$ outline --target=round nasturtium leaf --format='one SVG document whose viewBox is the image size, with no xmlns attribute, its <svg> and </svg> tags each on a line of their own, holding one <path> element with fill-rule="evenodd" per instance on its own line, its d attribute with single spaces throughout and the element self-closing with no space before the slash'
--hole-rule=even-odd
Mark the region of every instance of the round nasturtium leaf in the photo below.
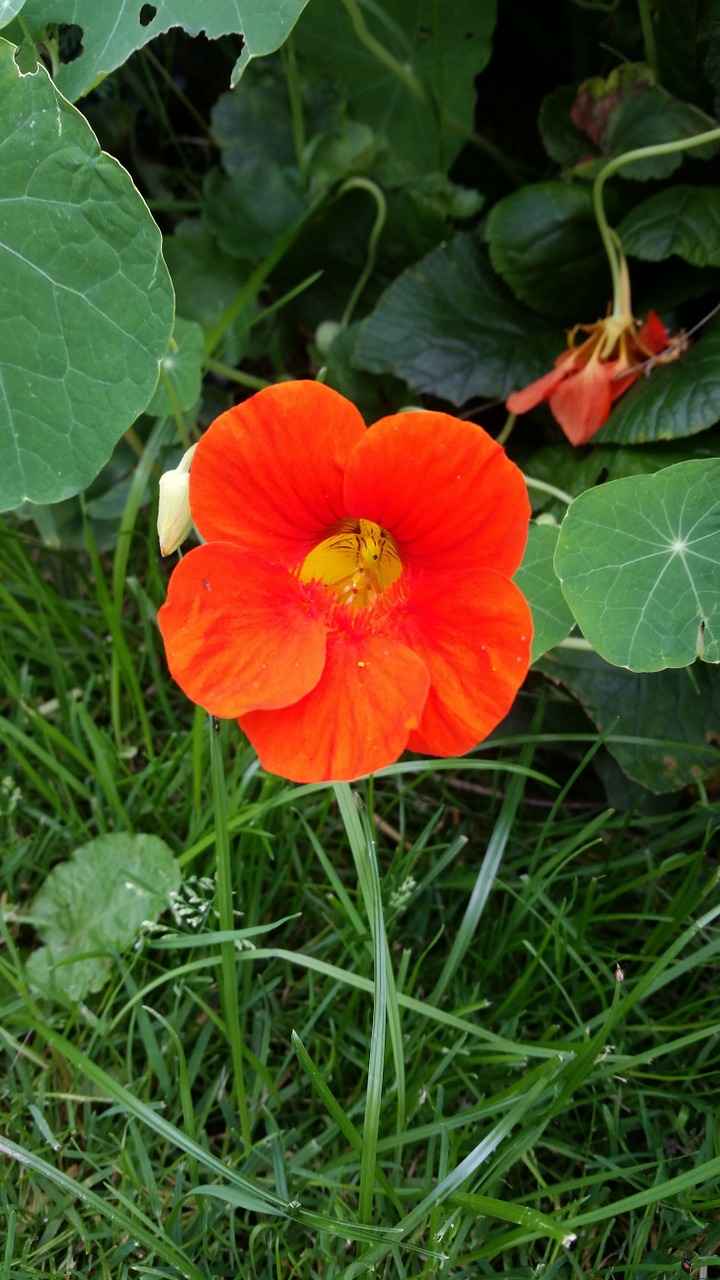
<svg viewBox="0 0 720 1280">
<path fill-rule="evenodd" d="M 531 608 L 533 619 L 533 636 L 530 661 L 535 661 L 565 638 L 573 627 L 574 620 L 562 593 L 561 587 L 553 566 L 553 557 L 559 533 L 559 526 L 535 523 L 530 524 L 528 541 L 522 563 L 514 577 L 515 582 L 525 596 Z"/>
<path fill-rule="evenodd" d="M 12 509 L 27 499 L 40 504 L 60 501 L 78 492 L 98 474 L 122 433 L 143 411 L 158 381 L 159 362 L 168 349 L 174 310 L 172 285 L 161 255 L 161 234 L 123 166 L 102 151 L 86 120 L 57 92 L 43 67 L 24 75 L 13 60 L 14 46 L 0 39 L 0 157 L 2 212 L 0 264 L 3 298 L 0 327 L 0 510 Z"/>
<path fill-rule="evenodd" d="M 566 599 L 585 637 L 606 661 L 636 671 L 656 671 L 690 665 L 698 656 L 709 662 L 720 662 L 720 460 L 686 461 L 649 476 L 635 476 L 612 481 L 584 493 L 572 503 L 562 524 L 554 564 Z"/>
</svg>

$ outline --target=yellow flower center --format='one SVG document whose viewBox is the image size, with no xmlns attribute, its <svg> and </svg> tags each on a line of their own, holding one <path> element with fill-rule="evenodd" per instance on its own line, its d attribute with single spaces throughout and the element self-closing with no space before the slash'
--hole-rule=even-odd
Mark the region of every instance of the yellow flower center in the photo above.
<svg viewBox="0 0 720 1280">
<path fill-rule="evenodd" d="M 398 579 L 402 572 L 402 565 L 397 547 L 391 535 L 379 525 L 366 519 L 344 521 L 337 533 L 324 540 L 307 555 L 298 573 L 302 582 L 319 581 L 334 588 L 341 603 L 366 607 Z"/>
</svg>

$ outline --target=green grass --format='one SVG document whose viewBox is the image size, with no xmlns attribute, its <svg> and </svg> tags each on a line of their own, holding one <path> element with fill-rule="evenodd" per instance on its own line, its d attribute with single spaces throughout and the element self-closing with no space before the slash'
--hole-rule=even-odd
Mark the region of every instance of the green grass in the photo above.
<svg viewBox="0 0 720 1280">
<path fill-rule="evenodd" d="M 262 775 L 233 722 L 218 737 L 169 682 L 154 621 L 167 571 L 156 563 L 151 514 L 137 493 L 114 559 L 93 550 L 60 553 L 42 546 L 9 519 L 0 537 L 2 745 L 0 806 L 4 945 L 0 953 L 2 1280 L 41 1276 L 349 1277 L 370 1273 L 391 1277 L 560 1276 L 676 1276 L 685 1251 L 697 1266 L 720 1245 L 720 1135 L 716 1118 L 720 1022 L 715 991 L 720 944 L 715 804 L 692 797 L 663 817 L 609 811 L 592 770 L 593 735 L 559 753 L 547 708 L 524 694 L 515 737 L 506 732 L 463 762 L 403 763 L 357 791 L 359 810 L 348 788 L 299 787 Z M 32 898 L 51 866 L 97 834 L 117 830 L 159 834 L 184 866 L 184 907 L 115 960 L 107 986 L 78 1006 L 28 990 L 23 964 L 37 942 L 29 919 Z M 230 880 L 216 899 L 213 875 L 226 832 Z M 227 819 L 212 794 L 223 769 Z"/>
</svg>

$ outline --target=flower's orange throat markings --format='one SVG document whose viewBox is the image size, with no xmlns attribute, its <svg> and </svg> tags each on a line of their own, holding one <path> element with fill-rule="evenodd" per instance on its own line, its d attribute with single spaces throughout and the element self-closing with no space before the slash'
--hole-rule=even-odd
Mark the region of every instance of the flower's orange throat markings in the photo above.
<svg viewBox="0 0 720 1280">
<path fill-rule="evenodd" d="M 340 602 L 354 606 L 369 606 L 399 578 L 402 572 L 402 565 L 397 547 L 391 535 L 375 522 L 364 519 L 344 521 L 338 532 L 323 541 L 307 555 L 298 573 L 302 582 L 319 581 L 333 588 Z"/>
</svg>

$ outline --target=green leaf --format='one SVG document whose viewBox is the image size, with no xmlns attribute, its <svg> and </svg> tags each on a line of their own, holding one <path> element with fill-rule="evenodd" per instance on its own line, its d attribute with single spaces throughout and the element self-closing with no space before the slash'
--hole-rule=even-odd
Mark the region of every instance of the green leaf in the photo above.
<svg viewBox="0 0 720 1280">
<path fill-rule="evenodd" d="M 521 309 L 492 270 L 483 247 L 471 235 L 460 235 L 436 249 L 400 275 L 388 289 L 364 325 L 356 350 L 356 364 L 377 373 L 390 372 L 407 382 L 418 393 L 428 392 L 459 406 L 474 396 L 505 398 L 512 391 L 539 376 L 551 365 L 560 344 L 557 328 Z"/>
<path fill-rule="evenodd" d="M 574 624 L 573 616 L 565 601 L 560 584 L 553 565 L 553 558 L 560 530 L 558 526 L 531 522 L 528 542 L 521 566 L 513 579 L 527 599 L 532 611 L 534 631 L 531 652 L 531 661 L 535 662 L 539 657 L 566 637 Z"/>
<path fill-rule="evenodd" d="M 616 480 L 584 493 L 571 504 L 562 525 L 554 562 L 567 601 L 586 638 L 606 661 L 640 672 L 690 665 L 698 655 L 710 663 L 720 661 L 720 460 L 683 462 L 655 474 Z"/>
<path fill-rule="evenodd" d="M 571 119 L 571 111 L 578 92 L 577 84 L 560 86 L 551 91 L 541 102 L 538 124 L 543 143 L 549 157 L 566 170 L 578 164 L 587 157 L 592 148 L 592 155 L 596 155 L 596 149 L 590 141 L 587 135 L 577 128 Z"/>
<path fill-rule="evenodd" d="M 492 264 L 519 299 L 540 312 L 568 324 L 594 318 L 611 292 L 610 276 L 593 209 L 590 188 L 569 182 L 551 181 L 527 186 L 499 201 L 488 216 L 486 231 Z"/>
<path fill-rule="evenodd" d="M 708 324 L 699 341 L 695 343 L 675 361 L 663 367 L 655 367 L 648 377 L 640 379 L 618 402 L 607 422 L 594 438 L 596 443 L 640 444 L 689 436 L 715 424 L 720 418 L 720 320 Z"/>
<path fill-rule="evenodd" d="M 358 14 L 358 31 L 345 6 L 336 0 L 313 0 L 297 29 L 295 46 L 307 70 L 337 81 L 345 93 L 350 117 L 371 127 L 374 132 L 387 138 L 392 148 L 404 157 L 410 157 L 419 172 L 437 169 L 447 170 L 461 149 L 468 132 L 472 129 L 476 78 L 489 62 L 496 14 L 495 0 L 422 0 L 383 0 L 383 5 L 352 3 Z"/>
<path fill-rule="evenodd" d="M 619 225 L 618 232 L 626 253 L 647 261 L 661 261 L 675 254 L 697 267 L 720 266 L 720 188 L 679 185 L 659 193 L 640 203 Z"/>
<path fill-rule="evenodd" d="M 720 686 L 716 672 L 701 664 L 689 668 L 646 674 L 636 674 L 604 662 L 597 654 L 572 649 L 557 649 L 540 660 L 539 668 L 552 679 L 562 683 L 579 699 L 589 717 L 600 731 L 613 730 L 604 743 L 625 773 L 644 787 L 658 794 L 674 791 L 713 775 L 720 764 L 720 758 L 716 745 L 718 724 L 720 720 Z"/>
<path fill-rule="evenodd" d="M 177 294 L 177 309 L 184 317 L 197 323 L 204 329 L 211 329 L 217 322 L 246 284 L 249 274 L 249 267 L 223 253 L 205 222 L 200 219 L 184 219 L 177 226 L 173 234 L 165 239 L 163 249 Z"/>
<path fill-rule="evenodd" d="M 57 93 L 43 68 L 24 76 L 13 62 L 13 46 L 0 40 L 0 75 L 3 224 L 0 264 L 4 301 L 0 325 L 0 510 L 15 507 L 26 498 L 38 503 L 56 502 L 77 493 L 99 472 L 122 433 L 144 409 L 158 380 L 159 361 L 167 349 L 173 318 L 173 292 L 162 257 L 159 231 L 125 169 L 103 152 L 84 118 Z"/>
<path fill-rule="evenodd" d="M 689 138 L 714 128 L 717 124 L 712 118 L 692 105 L 675 100 L 657 85 L 624 100 L 612 115 L 609 123 L 605 147 L 608 158 L 618 156 L 634 149 Z M 666 178 L 682 164 L 685 157 L 683 151 L 663 155 L 659 155 L 636 161 L 622 167 L 620 173 L 623 178 L 643 181 Z M 706 144 L 693 150 L 692 155 L 697 159 L 710 159 L 717 151 L 717 144 Z"/>
<path fill-rule="evenodd" d="M 81 29 L 82 49 L 77 57 L 57 69 L 56 85 L 66 97 L 74 101 L 127 60 L 130 55 L 150 40 L 173 27 L 181 27 L 194 36 L 204 32 L 209 39 L 243 33 L 242 51 L 233 71 L 231 83 L 235 85 L 251 59 L 275 51 L 286 40 L 308 0 L 275 0 L 270 4 L 259 3 L 255 0 L 215 0 L 204 5 L 195 0 L 153 0 L 153 4 L 99 2 L 95 0 L 26 0 L 22 17 L 35 40 L 41 40 L 48 24 L 75 24 Z"/>
<path fill-rule="evenodd" d="M 6 26 L 20 11 L 23 7 L 25 0 L 0 0 L 0 29 Z"/>
<path fill-rule="evenodd" d="M 160 362 L 160 380 L 153 396 L 145 412 L 152 416 L 163 416 L 172 414 L 177 411 L 186 412 L 197 403 L 200 393 L 204 353 L 204 335 L 200 326 L 177 316 L 167 353 Z"/>
<path fill-rule="evenodd" d="M 133 945 L 145 921 L 155 921 L 179 887 L 182 874 L 167 844 L 154 835 L 117 833 L 102 836 L 75 850 L 68 861 L 55 865 L 34 900 L 31 913 L 36 928 L 45 945 L 31 955 L 26 968 L 32 983 L 44 991 L 54 985 L 73 1000 L 82 1000 L 88 993 L 100 990 L 110 975 L 113 951 L 121 951 Z"/>
<path fill-rule="evenodd" d="M 204 185 L 207 222 L 225 253 L 243 260 L 259 260 L 267 256 L 301 219 L 305 212 L 306 204 L 296 170 L 282 168 L 267 159 L 248 162 L 226 179 L 216 170 L 209 174 Z"/>
</svg>

